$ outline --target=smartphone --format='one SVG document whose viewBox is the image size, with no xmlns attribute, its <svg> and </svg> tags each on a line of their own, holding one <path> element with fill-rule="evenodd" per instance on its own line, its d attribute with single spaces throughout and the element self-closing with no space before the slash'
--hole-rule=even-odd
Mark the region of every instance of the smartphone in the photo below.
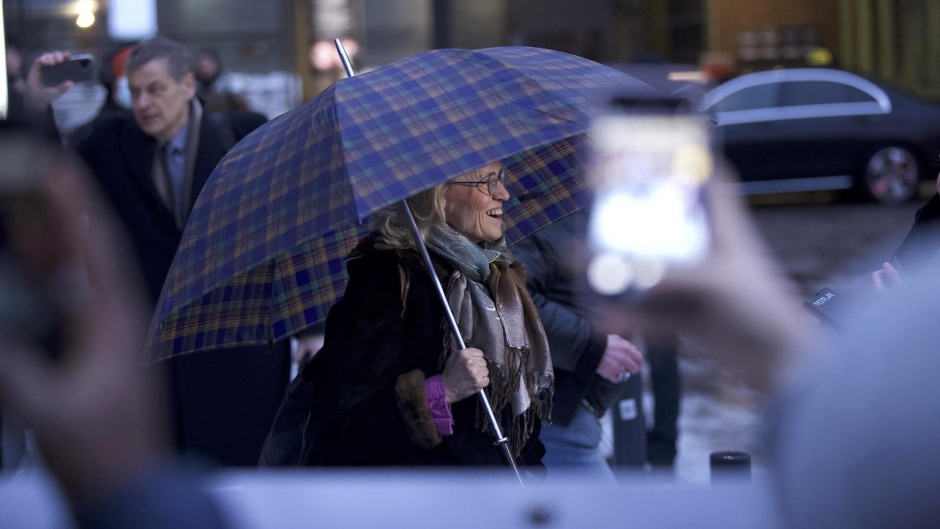
<svg viewBox="0 0 940 529">
<path fill-rule="evenodd" d="M 57 358 L 63 349 L 66 337 L 68 314 L 66 309 L 71 290 L 67 283 L 69 263 L 62 227 L 46 198 L 43 185 L 51 163 L 48 153 L 30 140 L 0 136 L 0 158 L 5 162 L 0 168 L 0 339 L 22 343 L 44 352 L 51 358 Z"/>
<path fill-rule="evenodd" d="M 812 314 L 824 325 L 834 328 L 838 328 L 841 322 L 842 316 L 844 309 L 842 299 L 831 289 L 827 287 L 822 289 L 812 296 L 805 299 L 803 305 L 806 310 Z"/>
<path fill-rule="evenodd" d="M 61 63 L 51 66 L 44 67 L 40 70 L 42 82 L 45 86 L 50 87 L 58 86 L 67 81 L 71 81 L 75 83 L 82 83 L 94 80 L 95 76 L 95 61 L 92 55 L 84 54 L 73 56 L 69 59 Z"/>
<path fill-rule="evenodd" d="M 716 148 L 711 124 L 705 116 L 693 111 L 684 99 L 672 97 L 638 99 L 618 97 L 611 100 L 602 113 L 595 117 L 590 132 L 593 148 L 590 177 L 595 196 L 589 227 L 590 260 L 587 271 L 589 282 L 596 292 L 607 295 L 647 289 L 660 281 L 671 264 L 696 262 L 706 254 L 711 240 L 705 190 L 713 171 Z"/>
</svg>

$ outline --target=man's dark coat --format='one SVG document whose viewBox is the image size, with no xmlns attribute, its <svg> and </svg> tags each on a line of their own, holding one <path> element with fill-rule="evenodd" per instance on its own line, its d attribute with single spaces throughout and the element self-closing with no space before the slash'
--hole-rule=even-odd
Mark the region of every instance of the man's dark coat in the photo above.
<svg viewBox="0 0 940 529">
<path fill-rule="evenodd" d="M 156 141 L 142 132 L 130 115 L 120 115 L 99 121 L 74 148 L 88 165 L 129 237 L 152 305 L 156 303 L 180 241 L 182 230 L 176 226 L 172 212 L 162 202 L 152 178 Z M 208 112 L 203 112 L 197 154 L 193 171 L 192 206 L 215 167 L 234 143 L 265 122 L 264 116 L 256 113 L 239 113 L 228 116 L 223 120 Z"/>
<path fill-rule="evenodd" d="M 271 346 L 230 347 L 175 358 L 162 362 L 170 374 L 174 434 L 179 452 L 200 457 L 210 463 L 232 466 L 254 466 L 257 462 L 262 444 L 287 384 L 290 368 L 289 343 L 285 341 Z M 142 132 L 129 114 L 101 119 L 75 147 L 92 171 L 130 240 L 152 305 L 156 303 L 183 232 L 176 224 L 173 213 L 163 204 L 152 178 L 156 141 Z M 232 113 L 224 116 L 203 112 L 193 171 L 192 206 L 219 161 L 234 144 L 264 122 L 264 116 L 256 113 Z"/>
</svg>

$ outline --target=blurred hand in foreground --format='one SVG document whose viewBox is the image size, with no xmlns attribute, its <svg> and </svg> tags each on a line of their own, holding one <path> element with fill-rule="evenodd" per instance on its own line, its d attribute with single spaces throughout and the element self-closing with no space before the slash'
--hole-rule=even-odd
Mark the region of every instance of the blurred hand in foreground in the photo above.
<svg viewBox="0 0 940 529">
<path fill-rule="evenodd" d="M 725 169 L 719 169 L 715 181 L 707 190 L 713 239 L 709 254 L 700 263 L 673 267 L 662 282 L 645 293 L 638 302 L 636 316 L 640 327 L 651 332 L 673 332 L 686 329 L 696 335 L 706 349 L 723 362 L 723 367 L 739 372 L 747 383 L 756 389 L 766 391 L 775 383 L 779 368 L 789 363 L 791 355 L 811 339 L 812 329 L 801 309 L 801 301 L 795 288 L 778 268 L 754 227 L 735 189 L 731 186 Z"/>
<path fill-rule="evenodd" d="M 9 336 L 0 339 L 0 403 L 18 416 L 31 428 L 44 460 L 59 479 L 71 503 L 88 507 L 109 497 L 171 458 L 161 384 L 153 378 L 153 370 L 144 370 L 143 342 L 147 319 L 139 295 L 141 291 L 121 250 L 111 223 L 95 222 L 96 230 L 89 230 L 85 212 L 100 213 L 105 207 L 93 193 L 81 165 L 60 149 L 17 140 L 20 155 L 33 158 L 43 193 L 61 233 L 67 260 L 80 266 L 84 263 L 87 273 L 70 275 L 68 288 L 77 294 L 66 309 L 66 343 L 59 359 L 53 360 L 30 344 L 11 341 Z M 4 178 L 9 167 L 0 167 L 0 178 Z"/>
</svg>

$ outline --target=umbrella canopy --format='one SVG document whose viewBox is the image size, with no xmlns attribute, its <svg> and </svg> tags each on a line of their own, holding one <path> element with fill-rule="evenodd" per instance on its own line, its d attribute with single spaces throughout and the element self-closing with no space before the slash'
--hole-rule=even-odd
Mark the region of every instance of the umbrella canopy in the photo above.
<svg viewBox="0 0 940 529">
<path fill-rule="evenodd" d="M 264 125 L 236 145 L 216 168 L 193 209 L 154 316 L 149 341 L 154 359 L 230 345 L 268 343 L 293 334 L 324 318 L 329 307 L 342 295 L 346 279 L 342 260 L 370 228 L 366 217 L 381 208 L 498 159 L 506 164 L 512 200 L 506 204 L 508 240 L 518 239 L 584 205 L 590 198 L 580 173 L 584 163 L 584 140 L 597 101 L 616 90 L 651 95 L 655 90 L 623 73 L 577 56 L 538 48 L 503 47 L 472 51 L 453 49 L 425 52 L 334 84 L 312 101 Z"/>
</svg>

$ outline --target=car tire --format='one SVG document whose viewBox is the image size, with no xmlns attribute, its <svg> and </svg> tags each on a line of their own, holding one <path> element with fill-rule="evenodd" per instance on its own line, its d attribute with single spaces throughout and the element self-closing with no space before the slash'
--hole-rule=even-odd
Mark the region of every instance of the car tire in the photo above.
<svg viewBox="0 0 940 529">
<path fill-rule="evenodd" d="M 878 148 L 869 156 L 864 165 L 861 181 L 862 187 L 868 196 L 878 202 L 886 204 L 897 204 L 905 202 L 911 199 L 917 194 L 922 174 L 921 165 L 917 157 L 910 148 L 897 145 Z"/>
</svg>

